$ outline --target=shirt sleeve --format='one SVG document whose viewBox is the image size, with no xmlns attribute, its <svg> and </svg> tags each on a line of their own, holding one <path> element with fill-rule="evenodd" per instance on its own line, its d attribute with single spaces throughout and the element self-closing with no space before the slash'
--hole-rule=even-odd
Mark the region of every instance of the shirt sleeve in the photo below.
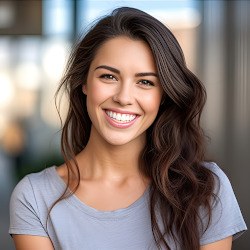
<svg viewBox="0 0 250 250">
<path fill-rule="evenodd" d="M 11 196 L 10 203 L 10 223 L 9 232 L 11 235 L 16 234 L 43 236 L 48 236 L 45 229 L 42 224 L 40 219 L 38 206 L 37 205 L 36 198 L 34 194 L 33 188 L 30 181 L 28 176 L 26 176 L 18 183 L 13 192 Z"/>
<path fill-rule="evenodd" d="M 228 178 L 222 170 L 214 163 L 209 163 L 208 168 L 215 173 L 215 193 L 217 198 L 214 201 L 212 205 L 212 214 L 210 222 L 208 227 L 202 236 L 200 242 L 201 245 L 203 245 L 218 241 L 230 236 L 233 236 L 233 239 L 235 239 L 241 235 L 247 228 L 245 223 L 233 190 L 230 182 Z"/>
</svg>

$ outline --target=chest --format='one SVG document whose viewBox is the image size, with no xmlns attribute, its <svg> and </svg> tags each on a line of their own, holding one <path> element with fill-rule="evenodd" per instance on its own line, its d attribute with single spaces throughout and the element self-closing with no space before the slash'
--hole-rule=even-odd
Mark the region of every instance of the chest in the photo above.
<svg viewBox="0 0 250 250">
<path fill-rule="evenodd" d="M 140 203 L 126 209 L 122 209 L 114 211 L 105 212 L 101 212 L 79 204 L 63 202 L 55 207 L 51 214 L 49 226 L 49 233 L 56 249 L 96 249 L 109 250 L 116 249 L 127 250 L 150 249 L 156 249 L 152 232 L 150 216 L 148 208 L 146 204 Z"/>
</svg>

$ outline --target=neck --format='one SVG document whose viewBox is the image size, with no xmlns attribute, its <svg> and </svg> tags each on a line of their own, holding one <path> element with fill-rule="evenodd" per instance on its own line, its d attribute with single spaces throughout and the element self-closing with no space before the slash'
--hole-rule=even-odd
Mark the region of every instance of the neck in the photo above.
<svg viewBox="0 0 250 250">
<path fill-rule="evenodd" d="M 128 178 L 136 175 L 140 175 L 139 168 L 139 160 L 140 154 L 145 144 L 145 138 L 139 138 L 132 141 L 126 144 L 122 145 L 111 145 L 100 136 L 95 133 L 91 133 L 90 138 L 88 143 L 84 150 L 77 156 L 77 159 L 80 169 L 81 176 L 84 176 L 84 178 Z"/>
</svg>

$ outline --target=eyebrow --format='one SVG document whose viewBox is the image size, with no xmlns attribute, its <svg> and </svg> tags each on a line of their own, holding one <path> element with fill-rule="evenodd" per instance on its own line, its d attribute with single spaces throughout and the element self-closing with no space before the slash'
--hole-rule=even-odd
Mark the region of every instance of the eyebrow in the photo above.
<svg viewBox="0 0 250 250">
<path fill-rule="evenodd" d="M 120 74 L 120 71 L 118 69 L 105 65 L 101 65 L 97 67 L 96 66 L 95 70 L 99 69 L 103 68 L 101 69 L 106 69 L 117 74 Z M 152 76 L 158 77 L 158 74 L 157 74 L 153 72 L 142 72 L 140 73 L 136 73 L 135 76 L 137 77 Z"/>
</svg>

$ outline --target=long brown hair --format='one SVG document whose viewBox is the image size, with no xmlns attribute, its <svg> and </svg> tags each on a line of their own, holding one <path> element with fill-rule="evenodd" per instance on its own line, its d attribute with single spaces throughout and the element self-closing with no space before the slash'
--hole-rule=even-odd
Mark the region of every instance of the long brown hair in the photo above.
<svg viewBox="0 0 250 250">
<path fill-rule="evenodd" d="M 132 39 L 145 41 L 149 46 L 153 54 L 161 84 L 164 91 L 164 98 L 155 121 L 147 131 L 147 142 L 140 157 L 140 171 L 152 180 L 151 185 L 150 208 L 151 214 L 152 230 L 157 246 L 170 249 L 165 236 L 170 235 L 176 243 L 181 245 L 181 249 L 196 250 L 200 248 L 199 239 L 208 225 L 203 225 L 199 214 L 199 210 L 202 206 L 210 217 L 211 213 L 211 199 L 213 198 L 214 180 L 212 172 L 203 166 L 204 156 L 204 134 L 200 126 L 200 116 L 206 99 L 206 95 L 203 85 L 191 71 L 187 68 L 182 50 L 174 36 L 168 28 L 159 21 L 148 14 L 133 8 L 123 7 L 114 10 L 111 14 L 99 20 L 76 45 L 70 57 L 65 75 L 59 87 L 57 94 L 63 89 L 67 92 L 69 99 L 69 108 L 67 117 L 62 129 L 61 147 L 68 171 L 68 187 L 70 184 L 72 175 L 76 175 L 78 181 L 73 192 L 78 188 L 80 178 L 79 171 L 75 156 L 82 151 L 87 144 L 90 136 L 91 122 L 86 109 L 86 97 L 82 92 L 82 85 L 86 83 L 89 67 L 98 49 L 107 40 L 119 36 L 126 36 Z M 59 200 L 67 196 L 66 191 Z M 163 228 L 159 226 L 159 215 Z M 74 164 L 69 163 L 73 158 Z M 203 231 L 199 230 L 203 226 Z"/>
</svg>

